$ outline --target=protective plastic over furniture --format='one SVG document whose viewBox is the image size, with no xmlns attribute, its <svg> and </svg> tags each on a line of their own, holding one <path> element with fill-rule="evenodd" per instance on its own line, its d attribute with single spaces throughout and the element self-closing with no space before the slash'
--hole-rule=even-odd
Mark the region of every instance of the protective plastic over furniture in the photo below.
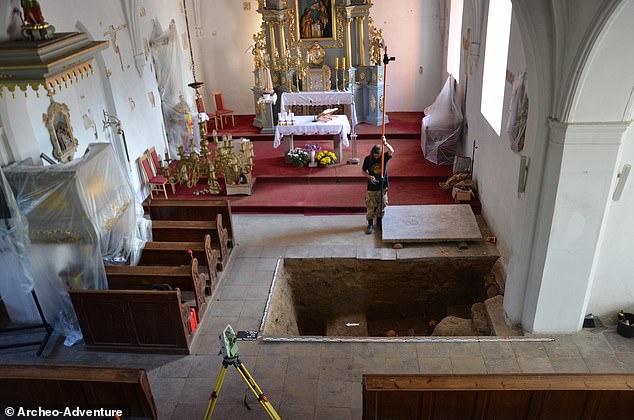
<svg viewBox="0 0 634 420">
<path fill-rule="evenodd" d="M 227 120 L 227 116 L 231 116 L 232 120 L 232 125 L 235 126 L 234 114 L 234 110 L 224 108 L 222 93 L 220 92 L 215 92 L 213 93 L 216 109 L 216 115 L 220 118 L 221 128 L 224 128 L 224 124 Z M 224 117 L 224 122 L 223 121 Z"/>
<path fill-rule="evenodd" d="M 140 158 L 140 162 L 147 182 L 148 182 L 150 189 L 151 198 L 153 198 L 153 192 L 162 192 L 167 200 L 167 196 L 166 185 L 168 183 L 168 179 L 164 176 L 160 175 L 154 175 L 150 163 L 146 154 L 145 154 Z"/>
<path fill-rule="evenodd" d="M 421 147 L 425 158 L 430 161 L 436 164 L 446 165 L 453 164 L 461 134 L 463 116 L 455 97 L 455 79 L 450 75 L 446 81 L 444 86 L 433 104 L 428 107 L 424 110 L 425 116 L 422 121 L 421 140 Z"/>
<path fill-rule="evenodd" d="M 84 156 L 69 163 L 46 166 L 14 165 L 5 169 L 5 175 L 14 193 L 18 208 L 28 221 L 28 229 L 31 248 L 28 254 L 35 288 L 47 318 L 52 320 L 57 316 L 55 329 L 65 335 L 71 331 L 74 312 L 67 292 L 70 287 L 81 289 L 105 289 L 107 284 L 103 262 L 120 263 L 134 258 L 134 252 L 138 254 L 144 243 L 142 208 L 135 199 L 121 163 L 116 157 L 113 147 L 110 143 L 92 143 Z M 10 315 L 20 322 L 40 321 L 30 302 Z M 26 292 L 29 283 L 25 280 L 21 283 Z"/>
</svg>

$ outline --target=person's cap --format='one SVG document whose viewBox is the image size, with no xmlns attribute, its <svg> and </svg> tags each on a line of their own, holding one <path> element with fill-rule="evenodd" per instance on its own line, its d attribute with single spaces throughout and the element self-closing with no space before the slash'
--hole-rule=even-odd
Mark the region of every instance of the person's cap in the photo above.
<svg viewBox="0 0 634 420">
<path fill-rule="evenodd" d="M 371 152 L 373 154 L 375 153 L 380 154 L 381 152 L 381 146 L 379 145 L 374 145 Z"/>
</svg>

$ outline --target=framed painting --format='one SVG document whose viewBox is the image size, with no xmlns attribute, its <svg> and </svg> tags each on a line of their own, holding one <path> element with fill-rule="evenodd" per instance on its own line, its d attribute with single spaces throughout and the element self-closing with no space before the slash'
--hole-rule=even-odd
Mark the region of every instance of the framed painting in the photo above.
<svg viewBox="0 0 634 420">
<path fill-rule="evenodd" d="M 299 41 L 332 40 L 336 39 L 336 18 L 334 0 L 295 0 L 296 19 L 297 25 L 298 37 Z"/>
<path fill-rule="evenodd" d="M 53 149 L 53 156 L 59 162 L 68 162 L 72 160 L 77 149 L 78 145 L 78 141 L 74 136 L 70 118 L 69 107 L 65 104 L 51 101 L 46 114 L 43 114 L 43 119 L 48 129 Z"/>
</svg>

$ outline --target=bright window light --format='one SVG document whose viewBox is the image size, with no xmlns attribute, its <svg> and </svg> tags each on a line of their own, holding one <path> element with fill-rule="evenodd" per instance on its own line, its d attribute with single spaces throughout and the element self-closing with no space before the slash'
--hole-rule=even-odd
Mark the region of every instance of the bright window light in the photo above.
<svg viewBox="0 0 634 420">
<path fill-rule="evenodd" d="M 502 117 L 507 63 L 512 9 L 511 0 L 490 0 L 488 14 L 486 39 L 482 89 L 481 112 L 498 135 L 501 131 Z"/>
<path fill-rule="evenodd" d="M 463 8 L 463 0 L 451 0 L 448 44 L 447 61 L 447 72 L 452 75 L 458 83 L 460 80 L 460 69 L 462 28 Z"/>
</svg>

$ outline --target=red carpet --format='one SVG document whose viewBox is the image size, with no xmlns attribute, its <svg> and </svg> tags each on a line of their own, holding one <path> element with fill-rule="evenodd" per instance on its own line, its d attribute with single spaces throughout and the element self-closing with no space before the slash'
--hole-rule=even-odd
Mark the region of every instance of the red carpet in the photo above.
<svg viewBox="0 0 634 420">
<path fill-rule="evenodd" d="M 193 195 L 193 191 L 206 188 L 206 180 L 202 180 L 196 188 L 190 189 L 185 186 L 178 186 L 175 196 L 170 195 L 169 199 L 206 199 L 227 198 L 231 200 L 233 213 L 280 213 L 335 214 L 365 213 L 365 203 L 366 178 L 362 175 L 361 166 L 364 158 L 380 136 L 381 128 L 364 124 L 357 125 L 357 132 L 374 139 L 359 140 L 357 144 L 360 163 L 354 165 L 345 163 L 352 155 L 351 148 L 344 149 L 344 161 L 327 167 L 304 167 L 298 168 L 284 162 L 283 146 L 273 149 L 273 135 L 259 135 L 259 129 L 252 126 L 253 116 L 236 116 L 236 126 L 224 132 L 231 132 L 234 137 L 245 137 L 253 140 L 255 156 L 253 174 L 256 179 L 252 196 L 226 196 L 223 190 L 220 196 Z M 390 113 L 391 122 L 386 128 L 386 137 L 396 150 L 389 164 L 389 203 L 395 205 L 453 204 L 454 202 L 449 193 L 439 189 L 438 182 L 444 181 L 452 175 L 452 167 L 436 165 L 424 159 L 420 146 L 420 115 L 416 113 Z M 306 143 L 317 143 L 323 148 L 332 151 L 332 141 L 313 140 L 309 137 L 297 136 L 294 144 L 300 148 Z M 474 211 L 478 212 L 480 203 L 474 202 Z"/>
</svg>

